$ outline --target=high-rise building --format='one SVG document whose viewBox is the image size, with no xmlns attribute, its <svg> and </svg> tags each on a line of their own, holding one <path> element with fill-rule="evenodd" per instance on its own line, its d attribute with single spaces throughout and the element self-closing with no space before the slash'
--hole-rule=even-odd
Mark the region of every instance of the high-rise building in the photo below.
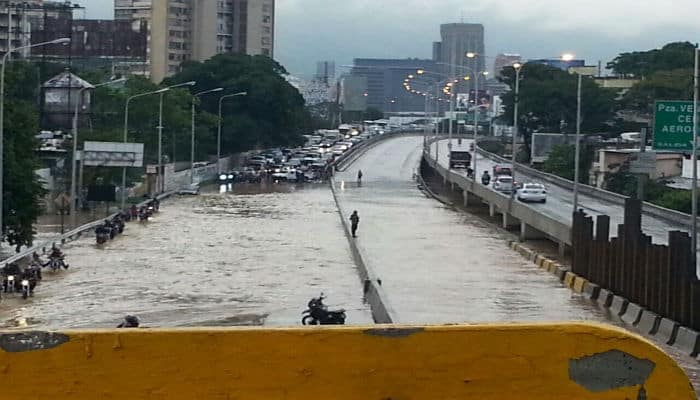
<svg viewBox="0 0 700 400">
<path fill-rule="evenodd" d="M 442 72 L 451 76 L 458 76 L 467 73 L 479 73 L 485 70 L 485 59 L 484 28 L 483 24 L 461 23 L 441 24 L 441 43 L 432 45 L 434 53 L 439 48 L 440 56 L 438 62 L 443 63 Z M 473 53 L 477 56 L 473 58 L 467 58 L 467 53 Z M 464 84 L 460 84 L 457 90 L 461 91 L 465 90 Z"/>
<path fill-rule="evenodd" d="M 406 91 L 403 85 L 408 75 L 417 75 L 417 70 L 421 69 L 431 72 L 437 72 L 438 68 L 433 60 L 417 59 L 355 59 L 351 72 L 351 76 L 361 76 L 366 78 L 366 101 L 367 107 L 376 108 L 385 112 L 414 111 L 423 111 L 425 103 L 424 97 Z M 416 78 L 415 87 L 425 89 L 430 81 L 435 80 L 435 76 L 428 73 L 424 77 Z"/>
<path fill-rule="evenodd" d="M 333 82 L 335 78 L 335 61 L 318 61 L 317 64 L 316 73 L 314 77 L 315 80 L 326 84 L 327 85 Z"/>
<path fill-rule="evenodd" d="M 60 19 L 71 20 L 74 8 L 81 8 L 68 1 L 62 2 L 54 1 L 34 0 L 16 1 L 0 0 L 0 55 L 4 55 L 8 50 L 8 46 L 12 49 L 29 45 L 32 38 L 32 30 L 43 29 L 46 19 Z M 19 52 L 13 52 L 15 57 L 26 57 L 38 54 L 45 54 L 50 46 L 43 46 L 38 48 L 23 50 Z M 62 37 L 71 37 L 71 31 L 70 26 L 66 25 L 66 30 L 60 33 L 59 37 L 48 37 L 43 41 L 48 41 Z"/>
<path fill-rule="evenodd" d="M 149 30 L 149 52 L 148 56 L 149 72 L 152 81 L 159 82 L 164 78 L 178 72 L 183 61 L 191 60 L 204 61 L 217 54 L 232 52 L 273 57 L 274 42 L 275 0 L 115 0 L 115 18 L 135 21 L 147 21 Z"/>
<path fill-rule="evenodd" d="M 501 75 L 501 71 L 506 67 L 509 67 L 517 63 L 519 63 L 523 60 L 519 54 L 513 54 L 501 53 L 496 56 L 494 63 L 494 75 L 497 79 Z"/>
</svg>

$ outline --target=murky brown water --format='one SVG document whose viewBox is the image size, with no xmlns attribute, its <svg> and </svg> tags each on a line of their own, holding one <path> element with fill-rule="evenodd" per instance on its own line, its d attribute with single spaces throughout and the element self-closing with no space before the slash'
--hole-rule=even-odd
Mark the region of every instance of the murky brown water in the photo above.
<svg viewBox="0 0 700 400">
<path fill-rule="evenodd" d="M 329 305 L 347 308 L 348 324 L 372 323 L 368 307 L 363 303 L 361 287 L 330 191 L 327 186 L 308 186 L 276 185 L 264 188 L 256 186 L 237 186 L 233 193 L 219 193 L 216 187 L 198 197 L 182 197 L 164 201 L 159 214 L 148 224 L 131 223 L 120 237 L 98 249 L 92 236 L 69 244 L 65 250 L 70 269 L 54 274 L 47 272 L 34 297 L 25 302 L 20 299 L 4 298 L 0 306 L 0 322 L 3 327 L 43 328 L 112 327 L 127 313 L 138 315 L 146 326 L 225 325 L 297 325 L 308 300 L 322 291 L 327 295 Z"/>
</svg>

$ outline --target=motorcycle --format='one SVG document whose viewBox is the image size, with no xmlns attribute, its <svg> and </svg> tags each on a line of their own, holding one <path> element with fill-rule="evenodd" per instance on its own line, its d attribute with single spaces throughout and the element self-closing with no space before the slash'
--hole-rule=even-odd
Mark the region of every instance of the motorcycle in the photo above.
<svg viewBox="0 0 700 400">
<path fill-rule="evenodd" d="M 49 261 L 46 266 L 48 266 L 54 273 L 62 267 L 65 269 L 68 269 L 69 265 L 65 263 L 63 258 L 62 256 L 58 257 L 56 256 L 52 256 L 54 257 L 50 257 Z"/>
<path fill-rule="evenodd" d="M 324 297 L 322 292 L 318 298 L 312 298 L 308 303 L 308 309 L 302 313 L 303 317 L 301 321 L 303 325 L 343 325 L 345 322 L 346 316 L 344 308 L 332 311 L 329 311 L 327 307 L 323 302 Z"/>
<path fill-rule="evenodd" d="M 27 299 L 31 294 L 33 297 L 33 290 L 31 289 L 30 282 L 28 279 L 24 279 L 21 282 L 22 299 Z"/>
<path fill-rule="evenodd" d="M 15 292 L 16 287 L 15 276 L 13 275 L 7 275 L 4 280 L 3 283 L 3 288 L 5 293 L 11 293 Z"/>
</svg>

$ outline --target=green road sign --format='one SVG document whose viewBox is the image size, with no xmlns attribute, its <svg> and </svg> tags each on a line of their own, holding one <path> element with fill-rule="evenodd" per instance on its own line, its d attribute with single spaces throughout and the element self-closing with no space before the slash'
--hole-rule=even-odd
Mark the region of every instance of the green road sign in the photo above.
<svg viewBox="0 0 700 400">
<path fill-rule="evenodd" d="M 656 150 L 692 151 L 693 113 L 693 101 L 655 101 L 654 128 L 654 135 L 653 148 Z"/>
</svg>

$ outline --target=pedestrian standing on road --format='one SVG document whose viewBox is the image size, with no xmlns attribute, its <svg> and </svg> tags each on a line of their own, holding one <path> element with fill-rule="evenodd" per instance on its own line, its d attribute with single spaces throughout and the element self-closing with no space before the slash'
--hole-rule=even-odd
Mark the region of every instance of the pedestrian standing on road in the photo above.
<svg viewBox="0 0 700 400">
<path fill-rule="evenodd" d="M 351 225 L 351 229 L 352 237 L 355 238 L 357 237 L 356 234 L 360 219 L 357 211 L 355 210 L 350 217 Z"/>
<path fill-rule="evenodd" d="M 361 170 L 359 170 L 357 175 L 357 179 L 358 185 L 360 185 L 362 180 L 363 174 Z"/>
</svg>

